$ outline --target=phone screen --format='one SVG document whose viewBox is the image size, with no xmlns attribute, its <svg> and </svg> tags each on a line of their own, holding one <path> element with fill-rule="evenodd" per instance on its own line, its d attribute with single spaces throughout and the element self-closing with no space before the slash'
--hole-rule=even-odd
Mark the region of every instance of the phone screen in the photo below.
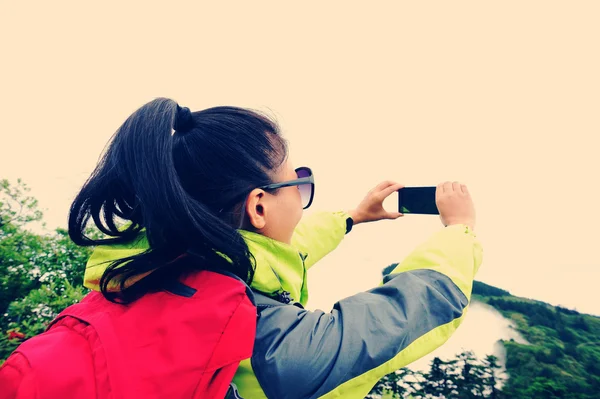
<svg viewBox="0 0 600 399">
<path fill-rule="evenodd" d="M 398 189 L 399 208 L 399 212 L 405 214 L 405 213 L 418 214 L 439 214 L 435 199 L 436 187 L 405 187 L 399 190 Z"/>
</svg>

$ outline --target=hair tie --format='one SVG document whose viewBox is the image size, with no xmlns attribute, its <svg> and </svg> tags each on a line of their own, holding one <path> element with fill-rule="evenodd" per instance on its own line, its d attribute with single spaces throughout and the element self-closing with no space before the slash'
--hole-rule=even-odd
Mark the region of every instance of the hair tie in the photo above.
<svg viewBox="0 0 600 399">
<path fill-rule="evenodd" d="M 185 107 L 180 107 L 178 104 L 177 109 L 177 113 L 174 124 L 173 129 L 177 132 L 184 133 L 190 130 L 194 127 L 194 120 L 191 112 L 189 108 Z"/>
</svg>

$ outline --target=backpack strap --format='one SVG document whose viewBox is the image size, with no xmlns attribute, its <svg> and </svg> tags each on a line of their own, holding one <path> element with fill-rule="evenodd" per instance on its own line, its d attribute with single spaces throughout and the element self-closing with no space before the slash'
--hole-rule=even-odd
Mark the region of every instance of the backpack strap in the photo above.
<svg viewBox="0 0 600 399">
<path fill-rule="evenodd" d="M 63 319 L 69 317 L 76 319 L 85 324 L 91 326 L 98 337 L 101 343 L 112 390 L 112 393 L 116 399 L 132 397 L 135 393 L 126 377 L 126 372 L 129 363 L 119 350 L 119 340 L 115 333 L 115 331 L 108 314 L 97 310 L 88 303 L 84 303 L 80 302 L 70 306 L 64 310 L 53 320 L 47 330 L 49 330 L 56 325 Z"/>
<path fill-rule="evenodd" d="M 177 279 L 167 279 L 163 284 L 163 289 L 174 294 L 187 297 L 190 297 L 194 295 L 197 289 L 187 286 Z M 232 273 L 222 269 L 214 268 L 205 268 L 205 270 L 230 277 L 244 284 L 246 290 L 246 294 L 250 301 L 255 305 L 254 291 L 246 284 L 246 282 L 236 275 Z"/>
</svg>

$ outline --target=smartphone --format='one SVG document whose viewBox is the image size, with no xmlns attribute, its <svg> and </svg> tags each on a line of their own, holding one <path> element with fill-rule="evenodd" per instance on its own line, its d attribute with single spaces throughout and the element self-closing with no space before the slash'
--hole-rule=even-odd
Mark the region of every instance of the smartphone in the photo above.
<svg viewBox="0 0 600 399">
<path fill-rule="evenodd" d="M 439 214 L 435 199 L 436 187 L 405 187 L 399 190 L 398 191 L 399 212 L 405 214 L 430 214 L 434 215 Z"/>
</svg>

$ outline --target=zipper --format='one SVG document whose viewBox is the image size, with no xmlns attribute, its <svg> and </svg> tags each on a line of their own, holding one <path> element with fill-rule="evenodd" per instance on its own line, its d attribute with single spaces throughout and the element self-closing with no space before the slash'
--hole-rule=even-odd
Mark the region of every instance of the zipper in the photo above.
<svg viewBox="0 0 600 399">
<path fill-rule="evenodd" d="M 285 290 L 284 289 L 280 278 L 276 271 L 269 264 L 269 266 L 278 280 L 279 284 L 280 284 L 281 292 L 276 293 L 276 299 L 277 301 L 285 304 L 289 304 L 295 300 L 291 297 L 291 293 Z"/>
</svg>

